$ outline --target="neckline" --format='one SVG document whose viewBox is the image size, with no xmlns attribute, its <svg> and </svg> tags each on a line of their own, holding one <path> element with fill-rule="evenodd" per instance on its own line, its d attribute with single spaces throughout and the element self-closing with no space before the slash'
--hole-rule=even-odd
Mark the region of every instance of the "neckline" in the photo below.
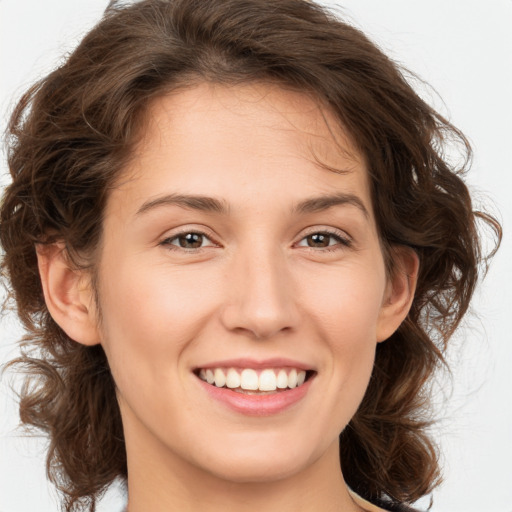
<svg viewBox="0 0 512 512">
<path fill-rule="evenodd" d="M 363 508 L 367 512 L 389 512 L 369 502 L 360 496 L 350 489 L 348 489 L 349 494 L 356 504 Z"/>
</svg>

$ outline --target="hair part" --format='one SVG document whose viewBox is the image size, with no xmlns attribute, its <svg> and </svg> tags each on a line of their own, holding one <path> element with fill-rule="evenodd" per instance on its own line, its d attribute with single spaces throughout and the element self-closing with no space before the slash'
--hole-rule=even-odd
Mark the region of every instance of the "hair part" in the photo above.
<svg viewBox="0 0 512 512">
<path fill-rule="evenodd" d="M 408 317 L 389 340 L 379 344 L 370 384 L 359 410 L 340 436 L 340 461 L 347 485 L 371 501 L 412 502 L 431 491 L 440 478 L 436 447 L 427 432 L 431 422 L 429 384 L 436 370 L 445 363 L 443 356 L 449 339 L 466 312 L 484 259 L 480 249 L 477 221 L 492 228 L 498 246 L 502 231 L 494 217 L 473 210 L 470 194 L 462 179 L 470 160 L 470 147 L 464 135 L 418 97 L 395 64 L 359 31 L 317 5 L 305 0 L 146 0 L 134 5 L 110 8 L 63 65 L 31 88 L 21 99 L 10 119 L 8 162 L 13 181 L 6 189 L 0 213 L 0 240 L 5 252 L 1 269 L 26 330 L 26 352 L 13 363 L 22 367 L 27 375 L 20 402 L 21 421 L 49 433 L 48 476 L 65 495 L 65 510 L 95 509 L 96 500 L 116 477 L 126 478 L 127 470 L 122 424 L 113 381 L 102 346 L 86 347 L 73 341 L 56 324 L 46 308 L 37 266 L 36 245 L 63 242 L 74 265 L 95 274 L 94 263 L 101 248 L 102 224 L 106 202 L 144 129 L 145 115 L 151 102 L 160 96 L 203 82 L 234 85 L 265 81 L 311 94 L 330 110 L 352 138 L 366 160 L 370 177 L 372 202 L 389 272 L 393 272 L 393 247 L 408 246 L 420 256 L 420 270 L 415 298 Z M 449 164 L 442 150 L 451 143 L 458 143 L 466 157 L 459 169 Z"/>
</svg>

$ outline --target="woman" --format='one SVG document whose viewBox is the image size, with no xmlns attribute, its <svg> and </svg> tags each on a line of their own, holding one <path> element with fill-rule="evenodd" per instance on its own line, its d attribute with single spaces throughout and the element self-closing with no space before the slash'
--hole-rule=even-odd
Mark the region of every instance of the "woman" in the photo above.
<svg viewBox="0 0 512 512">
<path fill-rule="evenodd" d="M 472 296 L 481 259 L 475 221 L 480 218 L 500 233 L 495 220 L 473 210 L 469 194 L 456 169 L 442 159 L 443 143 L 455 139 L 468 147 L 464 136 L 417 97 L 395 66 L 359 32 L 305 1 L 150 1 L 110 10 L 64 65 L 26 94 L 12 117 L 10 165 L 13 179 L 2 204 L 1 242 L 5 250 L 4 264 L 21 317 L 38 352 L 22 359 L 36 388 L 28 386 L 21 403 L 22 421 L 50 432 L 49 475 L 64 494 L 66 510 L 94 508 L 95 498 L 117 477 L 127 478 L 129 511 L 218 509 L 399 510 L 432 490 L 439 476 L 435 446 L 426 433 L 429 422 L 427 386 Z"/>
</svg>

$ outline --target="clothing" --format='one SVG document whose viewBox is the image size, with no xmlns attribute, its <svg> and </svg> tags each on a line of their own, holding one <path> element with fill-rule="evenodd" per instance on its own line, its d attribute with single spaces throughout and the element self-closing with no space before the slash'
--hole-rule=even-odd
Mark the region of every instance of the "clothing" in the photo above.
<svg viewBox="0 0 512 512">
<path fill-rule="evenodd" d="M 367 501 L 349 489 L 349 492 L 354 501 L 367 512 L 420 512 L 416 510 L 405 505 L 401 504 L 382 503 L 380 507 Z M 380 508 L 385 507 L 387 508 Z"/>
</svg>

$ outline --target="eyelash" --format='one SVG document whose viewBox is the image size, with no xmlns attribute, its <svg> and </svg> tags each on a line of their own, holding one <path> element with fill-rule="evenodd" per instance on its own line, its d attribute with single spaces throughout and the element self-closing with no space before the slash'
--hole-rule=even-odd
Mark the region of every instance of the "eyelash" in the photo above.
<svg viewBox="0 0 512 512">
<path fill-rule="evenodd" d="M 321 251 L 330 252 L 340 250 L 340 248 L 350 248 L 352 245 L 352 240 L 346 235 L 341 232 L 327 229 L 324 229 L 319 231 L 314 231 L 304 236 L 300 241 L 301 242 L 309 237 L 316 235 L 323 235 L 335 240 L 337 243 L 323 247 L 314 247 L 302 246 L 309 250 L 314 251 Z"/>
<path fill-rule="evenodd" d="M 352 240 L 346 236 L 337 231 L 333 231 L 326 229 L 318 231 L 314 231 L 305 235 L 299 242 L 299 243 L 314 235 L 324 235 L 336 240 L 337 243 L 323 247 L 316 247 L 300 246 L 309 250 L 317 252 L 319 251 L 330 252 L 340 250 L 340 245 L 344 248 L 348 248 L 352 246 Z M 173 242 L 186 235 L 196 235 L 203 237 L 211 242 L 211 246 L 218 246 L 211 238 L 208 234 L 198 230 L 185 230 L 163 240 L 159 245 L 164 246 L 170 250 L 177 251 L 183 251 L 191 253 L 198 253 L 205 249 L 205 247 L 191 248 L 180 247 Z"/>
<path fill-rule="evenodd" d="M 171 250 L 182 251 L 193 253 L 197 253 L 204 249 L 204 247 L 194 248 L 187 248 L 181 247 L 174 243 L 173 242 L 178 240 L 181 237 L 188 235 L 197 235 L 202 237 L 210 241 L 212 246 L 218 245 L 211 239 L 211 237 L 203 232 L 199 230 L 184 230 L 176 234 L 163 240 L 160 244 Z"/>
</svg>

